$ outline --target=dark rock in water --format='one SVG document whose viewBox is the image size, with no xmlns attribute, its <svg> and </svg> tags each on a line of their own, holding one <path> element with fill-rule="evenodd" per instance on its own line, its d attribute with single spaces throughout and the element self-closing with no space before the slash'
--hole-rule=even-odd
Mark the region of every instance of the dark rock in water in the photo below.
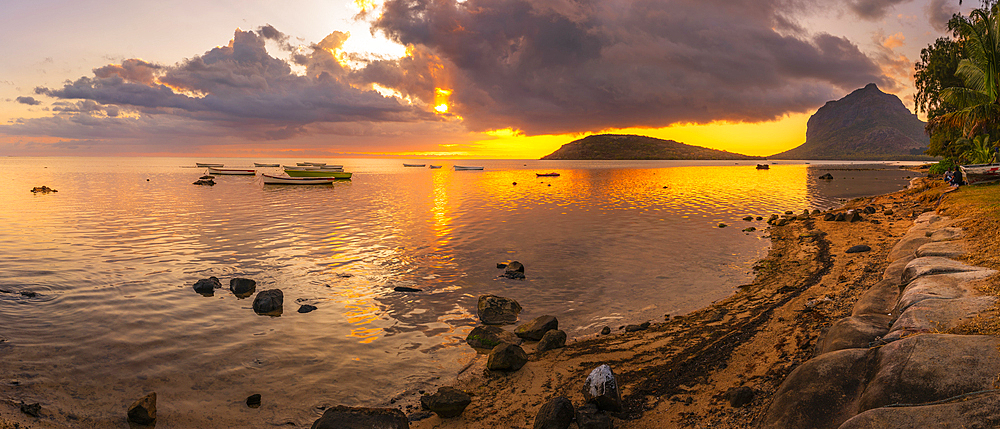
<svg viewBox="0 0 1000 429">
<path fill-rule="evenodd" d="M 250 296 L 255 292 L 256 283 L 253 279 L 239 278 L 232 278 L 230 282 L 229 288 L 233 294 L 239 298 L 246 298 Z"/>
<path fill-rule="evenodd" d="M 451 387 L 445 386 L 438 389 L 437 393 L 430 395 L 425 395 L 420 398 L 422 407 L 435 413 L 442 418 L 450 418 L 459 416 L 471 402 L 471 397 L 463 391 Z"/>
<path fill-rule="evenodd" d="M 506 266 L 505 271 L 501 276 L 502 277 L 513 279 L 525 279 L 525 270 L 523 264 L 517 261 L 512 261 Z"/>
<path fill-rule="evenodd" d="M 323 415 L 312 424 L 311 429 L 370 429 L 374 428 L 385 429 L 409 429 L 409 421 L 401 410 L 389 408 L 372 408 L 350 407 L 339 405 L 325 411 Z"/>
<path fill-rule="evenodd" d="M 863 220 L 859 212 L 851 212 L 847 214 L 845 216 L 845 220 L 848 222 L 857 222 Z"/>
<path fill-rule="evenodd" d="M 818 177 L 820 178 L 818 179 L 829 180 L 833 180 L 833 176 L 829 173 L 827 173 Z"/>
<path fill-rule="evenodd" d="M 221 283 L 219 279 L 213 276 L 212 276 L 207 279 L 202 279 L 197 281 L 193 286 L 195 291 L 202 294 L 206 294 L 210 296 L 214 294 L 214 290 L 222 287 Z"/>
<path fill-rule="evenodd" d="M 854 246 L 850 247 L 852 248 L 847 249 L 845 253 L 858 253 L 871 251 L 871 250 L 870 246 L 866 245 L 858 245 Z"/>
<path fill-rule="evenodd" d="M 824 221 L 835 221 L 837 216 L 836 214 L 832 213 L 828 213 L 824 215 Z"/>
<path fill-rule="evenodd" d="M 479 297 L 477 308 L 477 314 L 483 324 L 492 325 L 512 324 L 517 322 L 518 314 L 523 310 L 518 302 L 512 299 L 493 295 L 483 295 Z"/>
<path fill-rule="evenodd" d="M 46 186 L 42 186 L 40 187 L 35 187 L 30 191 L 33 193 L 45 193 L 45 194 L 54 192 L 58 192 L 57 190 L 50 188 Z"/>
<path fill-rule="evenodd" d="M 129 421 L 143 425 L 150 425 L 156 422 L 156 395 L 154 391 L 144 397 L 134 402 L 129 408 L 127 414 Z"/>
<path fill-rule="evenodd" d="M 253 308 L 256 314 L 277 316 L 281 314 L 283 309 L 283 292 L 279 289 L 272 289 L 270 290 L 264 290 L 257 294 L 253 303 Z"/>
<path fill-rule="evenodd" d="M 747 216 L 742 219 L 745 221 L 753 221 L 753 216 Z"/>
<path fill-rule="evenodd" d="M 38 293 L 28 290 L 23 290 L 18 293 L 21 295 L 28 298 L 33 298 L 38 296 Z"/>
<path fill-rule="evenodd" d="M 641 324 L 632 324 L 625 326 L 625 331 L 628 332 L 635 332 L 644 330 L 648 329 L 651 324 L 651 323 L 647 321 Z"/>
<path fill-rule="evenodd" d="M 261 405 L 262 394 L 253 394 L 246 398 L 246 405 L 251 408 L 259 408 Z"/>
<path fill-rule="evenodd" d="M 528 360 L 528 356 L 520 346 L 506 343 L 503 343 L 493 348 L 488 356 L 487 365 L 487 369 L 494 371 L 516 371 L 525 365 Z"/>
<path fill-rule="evenodd" d="M 752 232 L 756 231 L 756 228 L 754 227 L 749 227 L 744 229 L 743 228 L 743 232 Z"/>
<path fill-rule="evenodd" d="M 40 415 L 41 407 L 39 403 L 26 404 L 22 402 L 20 405 L 20 411 L 23 413 L 33 417 L 39 417 Z"/>
<path fill-rule="evenodd" d="M 517 336 L 526 340 L 535 341 L 540 340 L 545 333 L 550 330 L 558 329 L 558 320 L 553 316 L 547 315 L 543 315 L 532 320 L 517 327 L 514 332 Z"/>
<path fill-rule="evenodd" d="M 718 226 L 718 228 L 724 228 L 728 226 L 727 224 L 723 223 L 719 223 Z"/>
<path fill-rule="evenodd" d="M 202 175 L 204 176 L 200 176 L 199 179 L 208 180 L 214 180 L 215 177 L 211 175 Z"/>
<path fill-rule="evenodd" d="M 395 286 L 393 290 L 397 292 L 422 292 L 422 289 L 413 288 L 401 286 Z"/>
<path fill-rule="evenodd" d="M 846 219 L 846 214 L 844 213 L 837 213 L 834 220 L 840 222 L 845 221 Z"/>
<path fill-rule="evenodd" d="M 499 327 L 495 326 L 476 326 L 466 338 L 466 342 L 472 347 L 476 349 L 484 349 L 491 350 L 502 343 L 506 343 L 520 345 L 523 341 L 522 339 L 510 332 L 506 331 Z"/>
<path fill-rule="evenodd" d="M 607 414 L 600 410 L 592 403 L 586 403 L 576 409 L 575 415 L 577 424 L 580 429 L 613 429 L 613 425 L 611 419 Z"/>
<path fill-rule="evenodd" d="M 818 215 L 822 213 L 820 210 L 816 209 L 815 209 L 810 213 L 813 215 Z"/>
<path fill-rule="evenodd" d="M 200 179 L 192 183 L 195 185 L 202 185 L 213 186 L 217 183 L 213 180 L 207 179 Z"/>
<path fill-rule="evenodd" d="M 534 420 L 533 429 L 567 429 L 574 419 L 574 409 L 571 401 L 567 398 L 560 396 L 551 399 L 540 408 Z"/>
<path fill-rule="evenodd" d="M 611 332 L 611 328 L 608 326 L 606 326 L 602 328 L 601 333 L 603 335 L 609 335 Z"/>
<path fill-rule="evenodd" d="M 565 344 L 567 339 L 567 335 L 564 331 L 556 329 L 554 330 L 547 331 L 543 336 L 536 347 L 536 352 L 542 352 L 565 347 Z"/>
<path fill-rule="evenodd" d="M 752 388 L 744 386 L 731 389 L 724 394 L 724 398 L 729 401 L 731 406 L 735 408 L 742 407 L 752 402 L 756 393 Z"/>
<path fill-rule="evenodd" d="M 772 214 L 769 218 L 767 222 L 770 223 L 775 221 L 775 220 L 779 219 L 779 216 L 775 214 Z"/>
<path fill-rule="evenodd" d="M 318 307 L 312 305 L 306 304 L 302 304 L 298 310 L 298 313 L 308 313 L 314 311 L 318 309 Z"/>
<path fill-rule="evenodd" d="M 763 217 L 762 216 L 758 216 L 755 218 L 758 222 L 759 221 L 763 220 Z"/>
<path fill-rule="evenodd" d="M 785 211 L 784 214 L 787 215 L 792 215 L 794 214 L 793 211 L 792 211 L 788 210 L 790 211 Z"/>
<path fill-rule="evenodd" d="M 505 263 L 497 263 L 496 265 L 497 269 L 505 269 L 507 266 L 507 264 Z"/>
<path fill-rule="evenodd" d="M 620 412 L 622 408 L 621 398 L 616 379 L 610 366 L 605 364 L 594 369 L 587 378 L 583 390 L 585 401 L 594 403 L 598 409 L 616 412 Z"/>
</svg>

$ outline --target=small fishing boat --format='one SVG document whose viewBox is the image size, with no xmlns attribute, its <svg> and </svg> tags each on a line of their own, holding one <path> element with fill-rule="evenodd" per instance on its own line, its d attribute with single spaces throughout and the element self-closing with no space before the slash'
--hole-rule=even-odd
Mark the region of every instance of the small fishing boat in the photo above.
<svg viewBox="0 0 1000 429">
<path fill-rule="evenodd" d="M 553 172 L 551 173 L 536 173 L 536 176 L 539 177 L 558 177 L 561 175 L 558 173 Z"/>
<path fill-rule="evenodd" d="M 439 169 L 443 167 L 440 165 L 430 165 L 429 168 L 432 169 Z"/>
<path fill-rule="evenodd" d="M 337 179 L 350 179 L 354 173 L 348 172 L 344 172 L 341 170 L 286 170 L 285 174 L 292 177 L 327 177 Z"/>
<path fill-rule="evenodd" d="M 457 171 L 468 170 L 484 170 L 484 167 L 480 166 L 463 166 L 455 165 L 453 169 Z"/>
<path fill-rule="evenodd" d="M 296 166 L 325 166 L 326 164 L 327 163 L 315 162 L 300 162 L 296 164 L 298 165 Z"/>
<path fill-rule="evenodd" d="M 1000 163 L 994 163 L 992 164 L 982 164 L 964 165 L 960 166 L 961 171 L 963 174 L 964 181 L 968 184 L 982 183 L 1000 180 Z"/>
<path fill-rule="evenodd" d="M 257 167 L 280 167 L 280 164 L 274 163 L 256 163 L 255 161 L 254 166 Z"/>
<path fill-rule="evenodd" d="M 329 166 L 283 166 L 284 170 L 287 171 L 342 171 L 343 167 L 338 165 L 334 166 L 333 165 Z"/>
<path fill-rule="evenodd" d="M 275 184 L 298 185 L 306 185 L 329 184 L 333 183 L 338 179 L 334 177 L 296 177 L 276 175 L 262 174 L 262 179 L 264 184 Z"/>
<path fill-rule="evenodd" d="M 224 167 L 224 164 L 220 163 L 196 163 L 197 168 L 198 167 Z"/>
<path fill-rule="evenodd" d="M 226 175 L 255 175 L 257 171 L 253 169 L 237 168 L 226 168 L 208 167 L 209 174 Z"/>
<path fill-rule="evenodd" d="M 404 163 L 403 166 L 406 167 L 424 167 L 427 165 L 425 164 L 410 164 Z"/>
<path fill-rule="evenodd" d="M 761 170 L 765 170 L 769 169 L 769 165 L 767 164 L 757 164 L 756 167 L 756 169 Z"/>
</svg>

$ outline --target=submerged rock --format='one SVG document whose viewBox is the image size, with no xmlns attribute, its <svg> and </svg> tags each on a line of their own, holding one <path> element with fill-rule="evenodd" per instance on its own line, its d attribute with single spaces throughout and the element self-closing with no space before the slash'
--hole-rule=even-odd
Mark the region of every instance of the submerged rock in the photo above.
<svg viewBox="0 0 1000 429">
<path fill-rule="evenodd" d="M 476 326 L 466 338 L 466 342 L 473 348 L 483 350 L 491 350 L 495 347 L 503 343 L 507 343 L 519 345 L 524 341 L 514 334 L 496 326 Z"/>
<path fill-rule="evenodd" d="M 574 419 L 574 409 L 571 401 L 567 398 L 560 396 L 551 399 L 540 408 L 534 420 L 533 429 L 567 429 Z"/>
<path fill-rule="evenodd" d="M 401 286 L 397 286 L 393 288 L 394 291 L 399 292 L 409 293 L 418 292 L 422 292 L 422 289 Z"/>
<path fill-rule="evenodd" d="M 512 279 L 525 279 L 525 270 L 524 265 L 517 261 L 511 261 L 505 268 L 505 272 L 500 277 Z"/>
<path fill-rule="evenodd" d="M 425 395 L 420 398 L 421 406 L 435 413 L 442 418 L 452 418 L 461 415 L 465 409 L 471 402 L 471 396 L 462 391 L 452 387 L 445 386 L 438 389 L 437 393 L 430 395 Z"/>
<path fill-rule="evenodd" d="M 517 327 L 514 332 L 517 336 L 526 340 L 537 341 L 541 339 L 545 333 L 551 330 L 558 329 L 558 321 L 554 316 L 548 315 L 543 315 L 532 320 Z"/>
<path fill-rule="evenodd" d="M 585 382 L 583 391 L 584 395 L 584 399 L 588 402 L 593 402 L 600 409 L 615 412 L 619 412 L 623 409 L 616 379 L 610 366 L 604 364 L 592 370 Z"/>
<path fill-rule="evenodd" d="M 488 325 L 499 325 L 516 323 L 518 316 L 522 309 L 519 303 L 515 300 L 508 298 L 492 295 L 484 295 L 479 297 L 477 308 L 477 312 L 481 322 Z"/>
<path fill-rule="evenodd" d="M 256 314 L 277 316 L 281 314 L 283 309 L 283 292 L 279 289 L 272 289 L 270 290 L 264 290 L 257 294 L 253 303 L 253 308 Z"/>
<path fill-rule="evenodd" d="M 297 312 L 300 313 L 308 313 L 314 311 L 318 309 L 318 307 L 312 305 L 306 304 L 302 304 L 298 310 Z"/>
<path fill-rule="evenodd" d="M 374 428 L 385 429 L 409 429 L 409 422 L 404 413 L 398 409 L 386 408 L 372 408 L 350 407 L 339 405 L 325 411 L 323 415 L 312 424 L 311 429 L 370 429 Z"/>
<path fill-rule="evenodd" d="M 42 186 L 40 187 L 36 187 L 32 188 L 31 192 L 34 193 L 51 193 L 58 192 L 57 190 L 50 188 L 46 186 Z"/>
<path fill-rule="evenodd" d="M 143 425 L 150 425 L 156 422 L 156 392 L 152 392 L 147 395 L 134 402 L 129 408 L 127 414 L 129 421 Z"/>
<path fill-rule="evenodd" d="M 256 283 L 253 279 L 239 278 L 232 278 L 230 282 L 229 288 L 232 293 L 239 298 L 246 298 L 250 296 L 255 292 Z"/>
<path fill-rule="evenodd" d="M 213 276 L 211 278 L 198 280 L 193 287 L 196 292 L 203 295 L 210 296 L 214 296 L 214 290 L 222 287 L 220 280 Z"/>
<path fill-rule="evenodd" d="M 817 178 L 824 180 L 833 180 L 833 176 L 829 173 L 827 173 L 825 174 L 820 176 Z"/>
</svg>

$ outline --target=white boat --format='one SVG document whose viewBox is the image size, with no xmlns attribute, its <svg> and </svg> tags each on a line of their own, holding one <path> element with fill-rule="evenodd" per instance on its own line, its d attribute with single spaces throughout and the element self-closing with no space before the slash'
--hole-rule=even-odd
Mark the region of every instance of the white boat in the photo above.
<svg viewBox="0 0 1000 429">
<path fill-rule="evenodd" d="M 266 174 L 262 174 L 262 179 L 264 184 L 308 185 L 314 185 L 331 184 L 338 180 L 336 177 L 295 177 L 275 175 Z"/>
<path fill-rule="evenodd" d="M 220 163 L 196 163 L 197 168 L 198 167 L 224 167 L 224 164 Z"/>
<path fill-rule="evenodd" d="M 343 166 L 324 166 L 320 167 L 314 166 L 283 166 L 285 171 L 343 171 Z"/>
<path fill-rule="evenodd" d="M 279 167 L 280 165 L 281 164 L 273 163 L 256 163 L 255 161 L 254 166 L 257 167 Z"/>
<path fill-rule="evenodd" d="M 453 169 L 457 171 L 468 170 L 484 170 L 484 167 L 480 166 L 461 166 L 455 165 Z"/>
<path fill-rule="evenodd" d="M 968 184 L 982 183 L 1000 180 L 1000 163 L 995 163 L 991 164 L 982 164 L 964 165 L 960 166 L 963 176 L 964 181 Z"/>
<path fill-rule="evenodd" d="M 226 175 L 255 175 L 257 171 L 253 169 L 239 168 L 226 168 L 208 167 L 209 174 Z"/>
</svg>

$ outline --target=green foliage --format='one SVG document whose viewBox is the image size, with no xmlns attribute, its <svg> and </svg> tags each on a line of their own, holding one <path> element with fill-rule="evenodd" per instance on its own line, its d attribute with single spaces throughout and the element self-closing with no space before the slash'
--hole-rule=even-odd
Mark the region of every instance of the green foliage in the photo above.
<svg viewBox="0 0 1000 429">
<path fill-rule="evenodd" d="M 957 29 L 959 36 L 964 42 L 964 58 L 959 61 L 956 76 L 962 78 L 964 87 L 949 87 L 940 91 L 939 96 L 947 105 L 953 105 L 955 109 L 942 114 L 930 121 L 935 125 L 960 128 L 967 138 L 984 132 L 988 133 L 996 130 L 1000 124 L 1000 59 L 1000 16 L 997 4 L 987 9 L 974 9 L 967 18 L 959 21 Z"/>
<path fill-rule="evenodd" d="M 939 38 L 931 45 L 921 50 L 920 61 L 915 64 L 914 82 L 916 87 L 915 102 L 917 110 L 927 114 L 929 119 L 935 118 L 946 112 L 954 110 L 954 107 L 946 104 L 939 94 L 947 87 L 962 87 L 962 80 L 955 75 L 962 56 L 963 50 L 960 41 L 947 38 Z"/>
<path fill-rule="evenodd" d="M 995 144 L 990 143 L 990 135 L 980 135 L 969 141 L 968 147 L 962 155 L 965 161 L 970 164 L 985 164 L 995 162 L 996 157 Z"/>
<path fill-rule="evenodd" d="M 950 159 L 945 159 L 933 165 L 929 169 L 929 173 L 937 175 L 943 174 L 947 171 L 954 169 L 955 165 Z"/>
</svg>

